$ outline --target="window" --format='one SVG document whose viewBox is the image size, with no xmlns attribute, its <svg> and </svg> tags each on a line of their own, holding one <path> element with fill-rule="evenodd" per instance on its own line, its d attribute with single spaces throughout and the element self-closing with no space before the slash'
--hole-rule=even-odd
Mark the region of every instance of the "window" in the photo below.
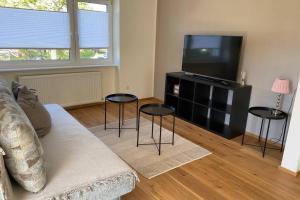
<svg viewBox="0 0 300 200">
<path fill-rule="evenodd" d="M 110 0 L 0 0 L 0 63 L 17 63 L 22 60 L 31 63 L 37 62 L 40 64 L 44 62 L 48 64 L 62 62 L 72 64 L 84 64 L 88 63 L 97 64 L 109 64 L 112 60 L 112 36 L 111 26 L 112 28 L 111 5 Z M 19 63 L 24 65 L 24 62 Z"/>
<path fill-rule="evenodd" d="M 77 14 L 78 18 L 78 30 L 80 54 L 80 58 L 85 59 L 100 59 L 98 58 L 106 59 L 109 57 L 108 52 L 110 44 L 109 37 L 109 19 L 108 6 L 101 4 L 90 3 L 79 1 L 78 4 L 78 10 Z"/>
</svg>

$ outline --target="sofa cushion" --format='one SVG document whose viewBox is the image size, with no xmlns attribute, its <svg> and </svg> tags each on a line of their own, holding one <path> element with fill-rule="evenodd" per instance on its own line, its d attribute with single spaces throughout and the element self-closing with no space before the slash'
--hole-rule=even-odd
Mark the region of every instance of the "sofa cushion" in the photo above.
<svg viewBox="0 0 300 200">
<path fill-rule="evenodd" d="M 5 167 L 3 157 L 5 154 L 3 150 L 3 149 L 0 148 L 0 199 L 3 200 L 11 200 L 13 199 L 13 195 L 11 183 Z"/>
<path fill-rule="evenodd" d="M 15 101 L 13 96 L 8 94 L 4 92 L 0 92 L 0 145 L 6 153 L 5 159 L 5 163 L 9 172 L 18 183 L 27 190 L 33 192 L 37 192 L 41 190 L 44 186 L 46 182 L 46 174 L 45 170 L 43 156 L 42 158 L 43 151 L 37 136 L 30 122 L 23 111 Z"/>
<path fill-rule="evenodd" d="M 16 99 L 17 99 L 19 91 L 19 89 L 21 86 L 21 84 L 20 83 L 16 81 L 12 81 L 11 89 L 13 94 L 15 98 Z"/>
<path fill-rule="evenodd" d="M 25 86 L 24 86 L 19 89 L 18 95 L 17 102 L 23 110 L 29 119 L 35 130 L 39 138 L 45 135 L 50 131 L 51 127 L 51 118 L 48 112 L 45 108 L 39 101 L 37 95 L 30 90 Z"/>
<path fill-rule="evenodd" d="M 44 148 L 48 180 L 47 186 L 40 192 L 36 194 L 26 192 L 19 187 L 14 187 L 17 200 L 59 200 L 66 199 L 70 200 L 85 199 L 95 199 L 99 200 L 106 199 L 113 199 L 129 192 L 134 189 L 137 178 L 136 173 L 123 161 L 114 153 L 100 140 L 90 132 L 77 121 L 59 105 L 45 105 L 50 114 L 52 119 L 52 127 L 49 134 L 40 139 Z"/>
</svg>

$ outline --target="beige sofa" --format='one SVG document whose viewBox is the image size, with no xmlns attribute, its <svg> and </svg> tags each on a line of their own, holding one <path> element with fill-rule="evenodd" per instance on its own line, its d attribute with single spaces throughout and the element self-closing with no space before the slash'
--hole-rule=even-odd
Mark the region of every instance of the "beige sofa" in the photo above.
<svg viewBox="0 0 300 200">
<path fill-rule="evenodd" d="M 115 154 L 102 142 L 85 128 L 60 106 L 55 104 L 51 105 L 45 105 L 50 114 L 52 119 L 52 127 L 50 133 L 41 139 L 44 151 L 47 169 L 48 182 L 45 188 L 40 192 L 36 194 L 30 193 L 16 185 L 13 187 L 15 199 L 22 200 L 62 199 L 75 200 L 83 199 L 90 200 L 113 199 L 117 199 L 123 195 L 133 190 L 138 179 L 136 173 L 123 161 Z"/>
<path fill-rule="evenodd" d="M 50 132 L 44 137 L 40 139 L 44 150 L 44 157 L 46 161 L 47 175 L 47 183 L 44 189 L 38 193 L 31 193 L 26 191 L 14 182 L 13 184 L 13 192 L 16 200 L 22 200 L 90 200 L 113 199 L 118 199 L 123 195 L 130 192 L 134 189 L 136 182 L 138 178 L 135 171 L 133 170 L 115 154 L 100 140 L 85 128 L 59 105 L 54 104 L 50 105 L 44 105 L 51 115 L 52 121 L 52 127 Z"/>
</svg>

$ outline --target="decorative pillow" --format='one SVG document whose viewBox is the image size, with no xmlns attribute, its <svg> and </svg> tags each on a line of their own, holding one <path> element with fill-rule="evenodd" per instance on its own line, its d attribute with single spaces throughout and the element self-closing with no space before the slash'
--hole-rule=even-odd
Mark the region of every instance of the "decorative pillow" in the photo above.
<svg viewBox="0 0 300 200">
<path fill-rule="evenodd" d="M 21 84 L 15 81 L 12 81 L 12 87 L 11 85 L 12 92 L 16 100 L 18 97 L 19 88 L 21 87 Z"/>
<path fill-rule="evenodd" d="M 38 136 L 41 137 L 45 135 L 50 131 L 51 127 L 51 119 L 50 115 L 43 105 L 38 101 L 38 99 L 37 95 L 26 87 L 26 86 L 19 88 L 19 90 L 17 102 L 23 110 L 29 119 L 35 130 Z"/>
<path fill-rule="evenodd" d="M 5 154 L 2 148 L 0 148 L 0 199 L 3 200 L 12 200 L 13 198 L 13 193 L 11 183 L 8 175 L 4 164 L 3 157 Z"/>
<path fill-rule="evenodd" d="M 5 158 L 4 158 L 7 169 L 15 180 L 25 189 L 31 192 L 38 192 L 46 185 L 46 174 L 43 156 L 43 150 L 36 134 L 29 120 L 25 114 L 15 101 L 13 96 L 3 92 L 0 95 L 0 145 L 4 150 L 6 154 Z"/>
</svg>

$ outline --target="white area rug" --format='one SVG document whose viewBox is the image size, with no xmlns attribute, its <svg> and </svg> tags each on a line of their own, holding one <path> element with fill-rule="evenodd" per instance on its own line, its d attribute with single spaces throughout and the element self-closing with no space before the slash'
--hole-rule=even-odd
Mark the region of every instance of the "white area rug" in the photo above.
<svg viewBox="0 0 300 200">
<path fill-rule="evenodd" d="M 99 126 L 88 129 L 99 138 L 126 162 L 133 168 L 145 177 L 149 179 L 193 161 L 204 157 L 211 154 L 209 151 L 175 134 L 175 143 L 173 147 L 171 144 L 162 144 L 161 155 L 158 155 L 158 151 L 155 145 L 144 145 L 136 147 L 137 130 L 133 129 L 123 129 L 121 133 L 121 138 L 118 137 L 118 130 L 112 129 L 104 130 L 104 125 Z M 151 121 L 141 118 L 140 129 L 140 143 L 154 143 L 150 136 L 151 136 Z M 163 128 L 162 131 L 162 142 L 172 142 L 172 132 Z M 136 119 L 131 119 L 126 121 L 124 127 L 135 127 Z M 159 126 L 154 123 L 154 137 L 158 142 L 159 134 Z M 118 127 L 118 122 L 107 124 L 107 127 Z"/>
</svg>

